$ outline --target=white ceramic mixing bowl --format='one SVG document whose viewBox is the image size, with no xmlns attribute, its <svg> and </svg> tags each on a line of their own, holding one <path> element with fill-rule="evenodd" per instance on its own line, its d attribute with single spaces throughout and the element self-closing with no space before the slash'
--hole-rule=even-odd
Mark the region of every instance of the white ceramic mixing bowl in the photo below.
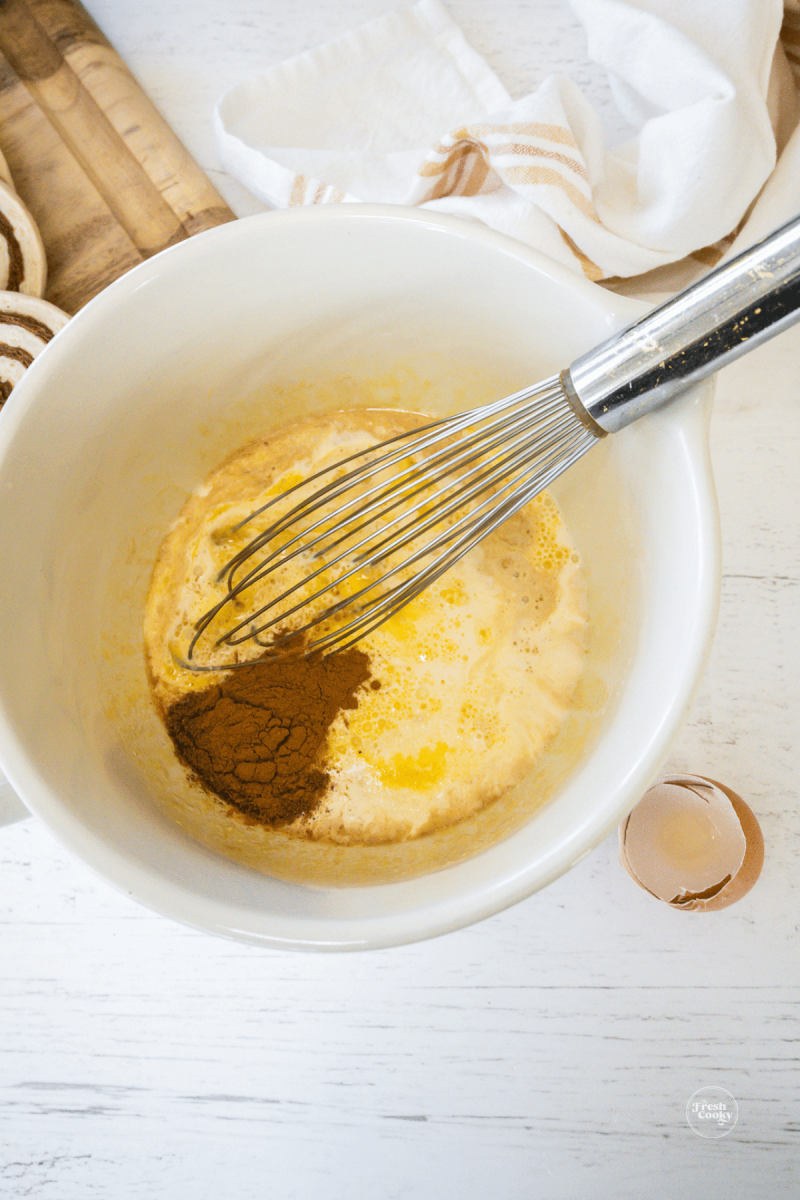
<svg viewBox="0 0 800 1200">
<path fill-rule="evenodd" d="M 163 533 L 190 490 L 228 453 L 297 413 L 381 379 L 388 404 L 413 399 L 441 412 L 509 392 L 569 364 L 572 358 L 639 314 L 640 309 L 477 224 L 403 209 L 349 205 L 265 214 L 212 230 L 161 254 L 116 282 L 73 318 L 18 384 L 0 417 L 0 763 L 18 796 L 77 856 L 143 904 L 192 926 L 270 946 L 321 949 L 380 947 L 415 940 L 467 925 L 520 900 L 564 872 L 616 826 L 657 774 L 684 719 L 710 643 L 717 606 L 719 538 L 707 449 L 709 386 L 601 443 L 554 488 L 587 570 L 593 631 L 586 675 L 571 720 L 544 763 L 496 822 L 455 831 L 428 860 L 418 846 L 393 881 L 354 886 L 288 881 L 256 872 L 203 847 L 164 814 L 157 798 L 164 734 L 147 703 L 141 649 L 142 609 L 152 562 Z"/>
</svg>

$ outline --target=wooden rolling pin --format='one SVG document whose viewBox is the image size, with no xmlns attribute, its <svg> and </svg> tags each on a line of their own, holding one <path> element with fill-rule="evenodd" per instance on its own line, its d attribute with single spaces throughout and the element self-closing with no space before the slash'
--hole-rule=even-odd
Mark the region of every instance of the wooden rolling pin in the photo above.
<svg viewBox="0 0 800 1200">
<path fill-rule="evenodd" d="M 47 251 L 49 277 L 46 298 L 71 313 L 117 276 L 164 247 L 214 225 L 235 219 L 232 212 L 144 93 L 124 63 L 78 0 L 0 0 L 0 144 L 16 188 L 36 219 Z"/>
</svg>

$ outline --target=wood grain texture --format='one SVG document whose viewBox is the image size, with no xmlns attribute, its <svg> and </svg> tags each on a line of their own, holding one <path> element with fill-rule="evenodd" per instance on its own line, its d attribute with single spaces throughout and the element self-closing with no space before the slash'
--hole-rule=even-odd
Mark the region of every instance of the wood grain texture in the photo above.
<svg viewBox="0 0 800 1200">
<path fill-rule="evenodd" d="M 151 104 L 123 62 L 82 7 L 71 0 L 28 5 L 25 0 L 4 0 L 0 12 L 0 144 L 17 188 L 39 225 L 49 259 L 48 299 L 72 313 L 120 274 L 158 251 L 201 230 L 232 219 L 234 215 Z"/>
<path fill-rule="evenodd" d="M 17 189 L 38 224 L 46 249 L 48 264 L 47 300 L 72 313 L 109 283 L 143 259 L 102 198 L 6 60 L 0 54 L 0 144 Z"/>
<path fill-rule="evenodd" d="M 179 140 L 142 91 L 126 64 L 78 0 L 31 0 L 31 8 L 38 22 L 47 33 L 124 144 L 144 171 L 189 236 L 233 218 L 233 213 Z"/>
<path fill-rule="evenodd" d="M 418 946 L 343 958 L 269 953 L 186 930 L 144 910 L 71 859 L 38 821 L 23 822 L 0 833 L 0 1197 L 64 1200 L 150 1199 L 411 1200 L 676 1200 L 795 1200 L 800 1193 L 800 956 L 800 762 L 800 328 L 725 369 L 719 381 L 710 438 L 724 534 L 721 617 L 707 671 L 668 767 L 707 774 L 736 787 L 759 816 L 766 842 L 765 870 L 750 895 L 718 914 L 675 913 L 640 891 L 619 867 L 614 836 L 547 890 L 479 926 Z M 225 86 L 396 6 L 388 0 L 310 1 L 291 7 L 279 0 L 143 0 L 135 6 L 91 0 L 93 14 L 204 170 L 240 216 L 260 207 L 218 169 L 210 110 Z M 447 9 L 516 96 L 556 71 L 572 77 L 614 128 L 607 82 L 587 57 L 585 42 L 567 0 L 447 0 Z M 738 1126 L 722 1140 L 702 1140 L 685 1124 L 685 1106 L 693 1091 L 712 1083 L 729 1089 L 740 1104 Z"/>
</svg>

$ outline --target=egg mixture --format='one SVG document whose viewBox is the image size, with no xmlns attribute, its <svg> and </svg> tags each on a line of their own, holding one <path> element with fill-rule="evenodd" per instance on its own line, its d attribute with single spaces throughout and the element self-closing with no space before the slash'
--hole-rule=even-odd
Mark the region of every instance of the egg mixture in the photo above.
<svg viewBox="0 0 800 1200">
<path fill-rule="evenodd" d="M 356 709 L 339 713 L 329 730 L 324 760 L 329 785 L 316 807 L 285 828 L 287 834 L 344 845 L 368 845 L 412 839 L 466 818 L 516 784 L 531 768 L 556 733 L 569 708 L 584 664 L 587 620 L 579 560 L 553 498 L 545 492 L 473 550 L 414 601 L 367 636 L 358 647 L 369 655 L 372 686 L 361 689 Z M 237 523 L 271 497 L 281 497 L 295 484 L 343 457 L 429 420 L 421 414 L 391 410 L 361 409 L 307 418 L 242 449 L 223 464 L 193 493 L 165 540 L 154 571 L 145 618 L 146 657 L 154 700 L 162 713 L 189 690 L 207 688 L 219 672 L 194 672 L 182 664 L 195 621 L 220 598 L 218 572 L 255 530 L 234 531 Z M 212 639 L 202 662 L 219 668 L 232 658 L 230 648 L 214 648 Z M 259 656 L 261 647 L 246 643 L 239 648 L 239 658 Z M 218 625 L 231 624 L 231 614 L 221 614 Z"/>
</svg>

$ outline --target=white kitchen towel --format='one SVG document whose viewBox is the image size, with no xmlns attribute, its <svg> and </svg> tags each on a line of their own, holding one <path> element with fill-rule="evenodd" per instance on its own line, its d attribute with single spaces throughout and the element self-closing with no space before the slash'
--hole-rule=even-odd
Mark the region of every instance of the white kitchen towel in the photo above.
<svg viewBox="0 0 800 1200">
<path fill-rule="evenodd" d="M 652 271 L 676 285 L 800 212 L 800 110 L 794 75 L 800 71 L 800 0 L 598 0 L 570 0 L 587 33 L 589 57 L 607 70 L 613 97 L 636 134 L 627 143 L 609 149 L 600 117 L 569 78 L 550 74 L 531 95 L 514 100 L 437 0 L 421 0 L 411 8 L 396 10 L 230 89 L 219 101 L 213 118 L 223 166 L 269 206 L 361 201 L 414 205 L 477 219 L 548 254 L 595 280 L 637 277 Z"/>
</svg>

